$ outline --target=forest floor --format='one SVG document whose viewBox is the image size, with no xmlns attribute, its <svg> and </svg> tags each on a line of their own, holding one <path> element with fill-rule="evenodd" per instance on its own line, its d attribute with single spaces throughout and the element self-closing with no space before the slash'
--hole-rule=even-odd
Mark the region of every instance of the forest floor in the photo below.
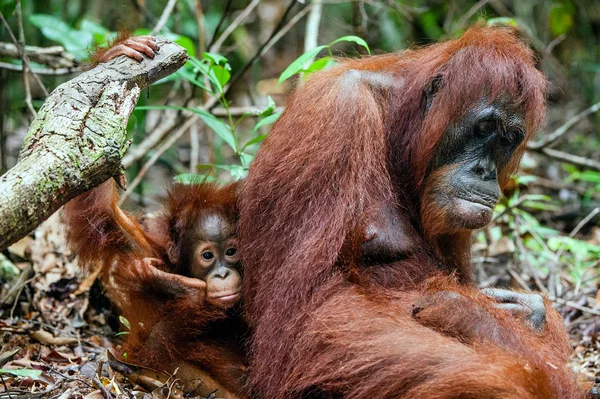
<svg viewBox="0 0 600 399">
<path fill-rule="evenodd" d="M 0 355 L 0 399 L 9 398 L 86 398 L 90 399 L 132 397 L 155 399 L 193 397 L 182 393 L 172 379 L 166 384 L 159 383 L 149 371 L 136 369 L 111 357 L 107 352 L 123 339 L 116 332 L 121 328 L 118 316 L 113 312 L 98 283 L 82 277 L 78 270 L 75 255 L 65 248 L 64 229 L 57 216 L 56 214 L 35 231 L 34 236 L 26 238 L 10 248 L 11 258 L 22 260 L 13 263 L 21 272 L 19 276 L 8 278 L 10 266 L 0 259 L 0 268 L 4 275 L 1 296 L 2 314 L 0 324 L 3 344 Z M 600 371 L 600 309 L 594 305 L 600 302 L 597 286 L 592 283 L 578 287 L 576 295 L 555 305 L 565 319 L 565 325 L 570 335 L 574 349 L 571 366 L 582 374 L 582 379 L 592 383 Z M 510 279 L 508 261 L 500 256 L 492 272 L 487 270 L 482 286 Z M 521 272 L 518 278 L 527 279 Z"/>
</svg>

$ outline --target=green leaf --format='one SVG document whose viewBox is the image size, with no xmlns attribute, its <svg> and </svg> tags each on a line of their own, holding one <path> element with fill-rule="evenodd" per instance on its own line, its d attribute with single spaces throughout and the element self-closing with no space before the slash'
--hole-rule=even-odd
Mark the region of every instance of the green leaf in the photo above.
<svg viewBox="0 0 600 399">
<path fill-rule="evenodd" d="M 218 135 L 237 153 L 238 151 L 235 138 L 228 125 L 211 114 L 204 110 L 196 108 L 188 108 L 176 106 L 138 106 L 135 110 L 154 110 L 169 109 L 187 111 L 195 113 Z"/>
<path fill-rule="evenodd" d="M 572 5 L 567 2 L 562 3 L 553 5 L 549 15 L 549 23 L 550 29 L 555 36 L 559 36 L 568 33 L 571 29 L 573 25 L 574 21 L 573 16 L 573 10 Z"/>
<path fill-rule="evenodd" d="M 505 25 L 516 27 L 518 26 L 518 23 L 516 19 L 507 17 L 500 17 L 496 18 L 492 18 L 488 19 L 486 23 L 487 23 L 488 26 Z"/>
<path fill-rule="evenodd" d="M 254 158 L 254 156 L 250 154 L 243 152 L 241 152 L 240 155 L 240 160 L 244 169 L 244 176 L 240 178 L 246 177 L 245 176 L 246 173 L 247 175 L 247 169 L 251 163 Z"/>
<path fill-rule="evenodd" d="M 313 59 L 316 55 L 328 46 L 321 45 L 305 53 L 299 57 L 288 66 L 283 72 L 280 76 L 278 83 L 280 84 L 294 75 L 302 71 L 303 67 L 308 61 Z"/>
<path fill-rule="evenodd" d="M 349 36 L 344 36 L 337 39 L 330 43 L 329 46 L 332 46 L 337 43 L 342 42 L 353 42 L 365 48 L 370 55 L 370 49 L 368 45 L 365 40 L 357 36 L 351 35 L 347 35 Z"/>
<path fill-rule="evenodd" d="M 327 67 L 335 64 L 333 57 L 327 56 L 324 57 L 320 58 L 311 63 L 311 65 L 307 68 L 302 71 L 303 72 L 307 73 L 311 73 L 325 69 Z"/>
<path fill-rule="evenodd" d="M 195 184 L 199 184 L 207 182 L 211 182 L 216 180 L 215 177 L 205 174 L 188 173 L 184 173 L 178 175 L 174 177 L 174 181 L 181 184 L 186 184 L 190 185 Z"/>
<path fill-rule="evenodd" d="M 86 32 L 90 33 L 93 35 L 97 34 L 105 36 L 109 35 L 111 32 L 107 29 L 101 25 L 93 21 L 87 19 L 83 19 L 80 25 L 80 30 Z"/>
<path fill-rule="evenodd" d="M 253 129 L 253 133 L 257 132 L 259 128 L 275 123 L 278 119 L 281 116 L 282 112 L 279 112 L 266 117 L 258 122 Z"/>
<path fill-rule="evenodd" d="M 211 73 L 214 78 L 218 81 L 221 88 L 229 81 L 230 77 L 231 76 L 229 71 L 224 67 L 219 65 L 211 65 L 210 68 Z M 218 91 L 222 92 L 222 89 Z"/>
<path fill-rule="evenodd" d="M 205 52 L 202 54 L 203 58 L 208 60 L 212 62 L 213 64 L 222 66 L 231 71 L 231 67 L 229 66 L 227 58 L 221 55 L 216 53 Z"/>
<path fill-rule="evenodd" d="M 170 38 L 170 36 L 175 34 L 170 33 L 172 34 L 167 35 L 163 34 L 163 36 L 166 36 L 175 43 L 181 46 L 186 49 L 187 53 L 190 57 L 195 57 L 196 55 L 196 49 L 193 40 L 186 36 L 180 35 L 175 35 L 178 36 L 174 38 Z"/>
<path fill-rule="evenodd" d="M 219 135 L 237 154 L 238 150 L 234 136 L 228 125 L 211 114 L 205 111 L 201 110 L 193 110 L 191 111 L 197 113 L 204 122 L 218 135 Z"/>
<path fill-rule="evenodd" d="M 121 324 L 122 324 L 129 330 L 131 329 L 129 321 L 124 317 L 123 316 L 119 316 L 119 320 Z"/>
<path fill-rule="evenodd" d="M 32 379 L 37 380 L 41 376 L 42 372 L 41 370 L 23 369 L 2 369 L 4 368 L 0 369 L 0 374 L 11 374 L 17 376 L 24 377 L 28 377 Z"/>
<path fill-rule="evenodd" d="M 0 0 L 0 12 L 6 17 L 8 17 L 12 15 L 16 7 L 16 1 L 14 0 Z"/>
<path fill-rule="evenodd" d="M 93 38 L 92 33 L 81 31 L 74 29 L 59 19 L 51 15 L 41 14 L 34 14 L 29 17 L 29 21 L 35 26 L 39 28 L 44 36 L 49 39 L 60 43 L 68 52 L 72 53 L 79 59 L 85 59 L 87 56 L 87 47 L 91 45 Z"/>
<path fill-rule="evenodd" d="M 268 102 L 267 107 L 261 112 L 257 114 L 257 116 L 262 117 L 266 117 L 272 115 L 276 107 L 276 104 L 270 96 L 267 97 Z"/>
<path fill-rule="evenodd" d="M 174 75 L 183 79 L 191 83 L 205 91 L 213 95 L 213 91 L 205 86 L 204 82 L 196 79 L 196 74 L 193 69 L 193 67 L 189 68 L 185 67 L 176 71 Z"/>
<path fill-rule="evenodd" d="M 223 86 L 220 79 L 216 75 L 214 70 L 212 68 L 216 66 L 210 62 L 212 61 L 204 60 L 199 60 L 195 58 L 191 58 L 187 61 L 194 67 L 194 74 L 199 73 L 204 76 L 207 77 L 218 93 L 223 93 Z M 227 81 L 229 78 L 227 75 Z"/>
<path fill-rule="evenodd" d="M 242 148 L 242 150 L 243 150 L 250 146 L 255 144 L 260 143 L 266 138 L 268 134 L 262 134 L 248 141 Z"/>
<path fill-rule="evenodd" d="M 247 169 L 239 165 L 233 165 L 235 164 L 230 165 L 212 164 L 202 164 L 197 167 L 209 167 L 217 169 L 224 170 L 230 173 L 233 179 L 237 180 L 245 178 L 247 174 Z"/>
</svg>

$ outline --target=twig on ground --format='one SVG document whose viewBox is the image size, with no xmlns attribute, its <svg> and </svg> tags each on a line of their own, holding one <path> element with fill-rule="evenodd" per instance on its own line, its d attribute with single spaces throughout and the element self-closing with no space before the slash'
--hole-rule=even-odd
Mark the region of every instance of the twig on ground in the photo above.
<svg viewBox="0 0 600 399">
<path fill-rule="evenodd" d="M 575 302 L 567 300 L 553 296 L 549 296 L 548 299 L 551 301 L 577 309 L 583 312 L 595 315 L 600 316 L 600 311 L 584 306 L 580 305 Z"/>
<path fill-rule="evenodd" d="M 600 207 L 597 207 L 591 211 L 585 218 L 583 218 L 571 232 L 569 235 L 569 238 L 573 238 L 584 226 L 600 212 Z M 557 252 L 555 256 L 557 261 L 561 258 L 560 257 L 564 251 L 566 245 L 567 244 L 563 242 Z"/>
</svg>

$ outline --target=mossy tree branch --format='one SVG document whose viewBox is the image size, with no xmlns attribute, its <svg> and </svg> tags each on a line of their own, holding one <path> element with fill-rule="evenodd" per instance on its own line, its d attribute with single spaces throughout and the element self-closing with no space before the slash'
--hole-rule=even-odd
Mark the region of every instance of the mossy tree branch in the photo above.
<svg viewBox="0 0 600 399">
<path fill-rule="evenodd" d="M 179 69 L 188 58 L 183 48 L 162 38 L 156 38 L 161 49 L 153 60 L 147 59 L 140 63 L 123 56 L 98 66 L 59 86 L 48 97 L 32 123 L 23 144 L 17 165 L 0 177 L 0 250 L 23 237 L 72 198 L 120 173 L 121 160 L 128 146 L 126 135 L 127 122 L 143 88 Z"/>
</svg>

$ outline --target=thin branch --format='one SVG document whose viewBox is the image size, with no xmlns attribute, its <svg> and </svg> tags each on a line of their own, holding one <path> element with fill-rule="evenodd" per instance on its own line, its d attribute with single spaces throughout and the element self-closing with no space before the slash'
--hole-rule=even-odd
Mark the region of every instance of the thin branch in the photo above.
<svg viewBox="0 0 600 399">
<path fill-rule="evenodd" d="M 174 118 L 162 124 L 152 131 L 150 135 L 145 137 L 144 140 L 135 147 L 129 149 L 123 158 L 122 163 L 126 169 L 142 158 L 157 145 L 162 141 L 164 137 L 170 133 L 180 122 L 179 118 Z"/>
<path fill-rule="evenodd" d="M 262 0 L 253 0 L 237 17 L 224 31 L 217 40 L 215 40 L 214 44 L 210 46 L 210 52 L 214 53 L 218 53 L 223 43 L 233 32 L 246 18 L 254 9 L 258 4 Z"/>
<path fill-rule="evenodd" d="M 2 12 L 0 12 L 0 18 L 2 21 L 14 44 L 20 47 L 18 42 L 6 20 Z M 33 76 L 46 96 L 48 96 L 48 92 L 44 85 L 37 74 L 33 73 Z M 30 69 L 28 70 L 32 71 L 27 54 L 23 54 L 22 62 Z"/>
<path fill-rule="evenodd" d="M 41 47 L 25 45 L 24 47 L 24 51 L 31 61 L 48 66 L 53 69 L 62 68 L 73 68 L 79 66 L 75 56 L 65 51 L 62 46 Z M 11 43 L 0 42 L 0 56 L 10 57 L 11 58 L 20 59 L 18 46 Z"/>
<path fill-rule="evenodd" d="M 132 3 L 135 9 L 143 15 L 147 22 L 154 24 L 157 23 L 157 19 L 147 10 L 147 8 L 140 4 L 138 0 L 131 0 Z"/>
<path fill-rule="evenodd" d="M 305 31 L 304 51 L 305 53 L 317 47 L 318 43 L 317 39 L 318 37 L 323 5 L 322 0 L 313 0 L 312 3 L 313 6 L 307 19 Z M 304 67 L 308 67 L 312 63 L 312 59 L 307 61 Z"/>
<path fill-rule="evenodd" d="M 571 154 L 553 149 L 549 148 L 543 148 L 536 151 L 554 159 L 565 162 L 570 163 L 574 165 L 595 170 L 600 172 L 600 162 L 595 160 Z"/>
<path fill-rule="evenodd" d="M 571 307 L 572 308 L 579 310 L 583 312 L 595 315 L 600 316 L 600 311 L 584 306 L 580 305 L 575 302 L 566 300 L 553 296 L 549 296 L 548 299 L 553 302 Z"/>
<path fill-rule="evenodd" d="M 587 116 L 600 110 L 600 102 L 598 102 L 593 105 L 569 119 L 569 120 L 558 128 L 553 132 L 549 134 L 544 136 L 542 140 L 536 142 L 532 142 L 528 143 L 527 148 L 531 150 L 538 150 L 551 144 L 557 140 L 561 137 L 573 126 Z"/>
<path fill-rule="evenodd" d="M 199 126 L 196 124 L 192 124 L 190 127 L 190 163 L 189 168 L 191 173 L 195 172 L 199 163 L 200 149 L 200 145 L 199 140 L 200 136 L 199 131 Z"/>
<path fill-rule="evenodd" d="M 545 53 L 547 55 L 551 54 L 554 48 L 560 43 L 567 37 L 566 34 L 562 34 L 550 42 L 546 48 Z"/>
<path fill-rule="evenodd" d="M 256 62 L 276 43 L 305 15 L 309 12 L 313 5 L 312 3 L 302 10 L 284 26 L 284 23 L 293 6 L 299 1 L 296 0 L 291 0 L 288 6 L 276 27 L 273 30 L 270 36 L 260 47 L 252 58 L 240 69 L 236 73 L 230 80 L 227 86 L 224 88 L 225 94 L 228 92 L 229 88 L 233 86 L 244 74 Z"/>
<path fill-rule="evenodd" d="M 486 5 L 487 5 L 490 0 L 480 0 L 467 11 L 459 20 L 454 26 L 451 32 L 455 32 L 461 29 L 465 26 L 466 26 L 470 18 L 482 8 Z"/>
<path fill-rule="evenodd" d="M 78 67 L 72 68 L 59 68 L 55 69 L 45 68 L 28 68 L 31 72 L 37 75 L 45 75 L 58 76 L 72 74 L 82 72 L 82 68 Z M 13 71 L 22 72 L 24 68 L 23 69 L 23 65 L 17 65 L 4 62 L 0 62 L 0 68 Z"/>
<path fill-rule="evenodd" d="M 227 110 L 222 107 L 216 107 L 211 110 L 211 113 L 216 116 L 222 117 L 226 117 L 228 115 L 235 116 L 239 116 L 243 115 L 247 113 L 254 113 L 259 114 L 262 110 L 255 106 L 245 106 L 243 107 L 231 107 Z M 273 112 L 280 112 L 284 110 L 284 107 L 276 107 Z"/>
<path fill-rule="evenodd" d="M 177 1 L 178 0 L 169 0 L 159 20 L 155 26 L 152 30 L 150 34 L 152 36 L 156 35 L 159 32 L 165 27 Z"/>
<path fill-rule="evenodd" d="M 18 44 L 17 46 L 19 54 L 19 58 L 24 60 L 26 55 L 24 50 L 25 44 L 24 32 L 23 28 L 21 8 L 21 4 L 20 0 L 17 0 L 16 3 L 15 13 L 17 17 L 18 35 Z M 25 103 L 32 117 L 35 117 L 37 114 L 34 107 L 33 108 L 31 90 L 28 73 L 29 71 L 29 67 L 28 63 L 24 63 L 25 67 L 22 75 L 24 91 L 25 91 Z"/>
<path fill-rule="evenodd" d="M 194 116 L 190 117 L 186 122 L 157 149 L 143 166 L 133 181 L 129 184 L 127 189 L 121 197 L 119 204 L 122 204 L 142 181 L 145 175 L 149 170 L 152 165 L 154 165 L 161 155 L 171 147 L 193 124 L 198 123 L 199 118 L 197 114 L 194 114 Z"/>
<path fill-rule="evenodd" d="M 591 211 L 585 218 L 581 220 L 568 236 L 569 238 L 573 238 L 584 226 L 600 212 L 600 207 L 597 207 Z M 563 242 L 560 247 L 555 256 L 556 260 L 558 262 L 566 246 L 566 242 Z"/>
<path fill-rule="evenodd" d="M 211 49 L 215 41 L 216 40 L 223 23 L 229 13 L 231 6 L 233 0 L 227 0 L 227 4 L 226 2 L 225 8 L 217 25 L 214 32 L 210 42 L 207 47 Z"/>
<path fill-rule="evenodd" d="M 198 55 L 200 55 L 206 51 L 206 41 L 204 25 L 204 14 L 202 6 L 201 0 L 196 0 L 196 22 L 197 26 L 198 46 Z"/>
</svg>

